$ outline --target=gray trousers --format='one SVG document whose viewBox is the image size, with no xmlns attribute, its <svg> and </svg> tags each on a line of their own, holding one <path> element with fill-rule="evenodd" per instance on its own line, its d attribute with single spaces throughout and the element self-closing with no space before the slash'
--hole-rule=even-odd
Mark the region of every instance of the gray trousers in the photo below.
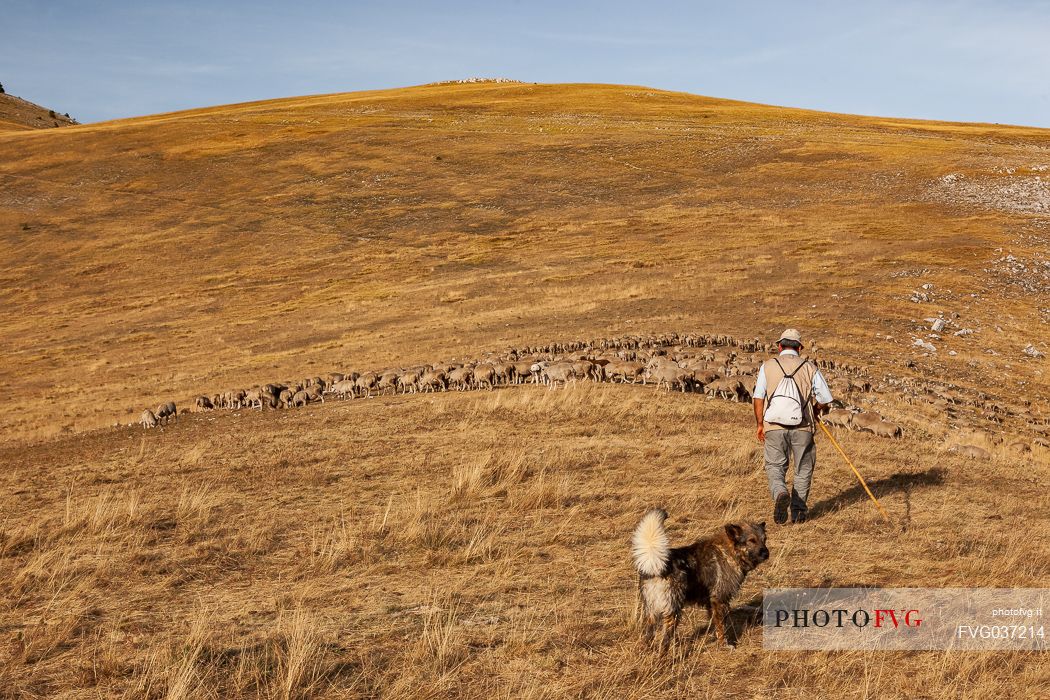
<svg viewBox="0 0 1050 700">
<path fill-rule="evenodd" d="M 789 455 L 793 456 L 795 471 L 791 493 L 792 512 L 805 512 L 815 463 L 814 434 L 806 430 L 794 429 L 768 430 L 765 434 L 764 448 L 765 466 L 770 491 L 774 500 L 781 494 L 788 493 L 785 480 L 788 466 Z"/>
</svg>

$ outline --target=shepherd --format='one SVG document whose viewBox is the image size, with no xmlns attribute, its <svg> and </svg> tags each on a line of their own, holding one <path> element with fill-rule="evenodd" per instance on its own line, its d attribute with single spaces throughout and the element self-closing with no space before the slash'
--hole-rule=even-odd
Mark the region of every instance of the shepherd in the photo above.
<svg viewBox="0 0 1050 700">
<path fill-rule="evenodd" d="M 765 470 L 774 504 L 773 521 L 778 524 L 787 523 L 789 506 L 792 524 L 806 521 L 807 501 L 816 460 L 814 433 L 816 417 L 827 409 L 833 400 L 828 384 L 813 361 L 799 356 L 803 348 L 800 331 L 787 328 L 777 342 L 779 355 L 764 362 L 759 370 L 753 394 L 754 413 L 757 424 L 757 437 L 764 445 Z M 795 470 L 790 497 L 786 484 L 789 456 L 793 459 Z M 767 401 L 767 393 L 771 386 L 772 391 Z"/>
</svg>

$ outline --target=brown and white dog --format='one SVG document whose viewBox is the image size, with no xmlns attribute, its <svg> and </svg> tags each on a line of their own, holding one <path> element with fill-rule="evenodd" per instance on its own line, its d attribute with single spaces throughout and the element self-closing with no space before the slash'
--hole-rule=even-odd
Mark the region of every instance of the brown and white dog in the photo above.
<svg viewBox="0 0 1050 700">
<path fill-rule="evenodd" d="M 726 524 L 712 535 L 685 546 L 671 548 L 664 523 L 669 515 L 662 508 L 647 511 L 633 533 L 632 552 L 634 563 L 639 573 L 640 618 L 645 639 L 650 642 L 654 639 L 657 627 L 662 622 L 661 650 L 666 650 L 672 640 L 684 606 L 688 604 L 702 605 L 708 610 L 715 625 L 717 640 L 732 645 L 725 635 L 725 622 L 730 610 L 729 602 L 739 590 L 747 574 L 770 557 L 766 543 L 765 523 Z"/>
</svg>

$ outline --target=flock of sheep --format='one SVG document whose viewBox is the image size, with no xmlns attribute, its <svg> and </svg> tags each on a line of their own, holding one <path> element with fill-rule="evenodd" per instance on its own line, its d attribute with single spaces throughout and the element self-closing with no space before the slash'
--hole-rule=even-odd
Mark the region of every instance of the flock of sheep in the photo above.
<svg viewBox="0 0 1050 700">
<path fill-rule="evenodd" d="M 611 382 L 654 385 L 667 391 L 696 392 L 732 401 L 751 402 L 750 390 L 762 361 L 776 349 L 757 340 L 743 342 L 728 335 L 667 334 L 560 343 L 485 353 L 480 358 L 362 372 L 334 372 L 297 381 L 278 382 L 195 397 L 195 410 L 255 408 L 288 409 L 335 399 L 345 400 L 383 395 L 446 391 L 491 390 L 499 386 L 529 383 L 558 387 L 577 381 Z M 839 407 L 828 414 L 827 422 L 846 428 L 868 431 L 884 437 L 901 437 L 903 428 L 881 418 L 877 413 Z M 175 404 L 169 402 L 142 412 L 140 424 L 149 429 L 177 417 Z M 838 387 L 845 394 L 873 390 L 869 382 L 848 379 Z M 856 369 L 827 360 L 816 361 L 823 370 L 856 375 Z"/>
</svg>

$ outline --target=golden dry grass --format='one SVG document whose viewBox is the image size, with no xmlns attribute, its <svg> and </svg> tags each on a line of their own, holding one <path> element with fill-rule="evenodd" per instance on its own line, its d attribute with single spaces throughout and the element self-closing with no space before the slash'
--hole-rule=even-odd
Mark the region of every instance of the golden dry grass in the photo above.
<svg viewBox="0 0 1050 700">
<path fill-rule="evenodd" d="M 16 131 L 51 128 L 70 125 L 74 122 L 66 116 L 9 94 L 0 94 L 0 131 Z"/>
<path fill-rule="evenodd" d="M 771 653 L 738 613 L 739 649 L 713 648 L 702 612 L 690 611 L 673 658 L 660 661 L 639 648 L 629 623 L 635 592 L 626 539 L 644 507 L 668 506 L 675 542 L 698 536 L 731 519 L 768 517 L 768 498 L 747 407 L 644 387 L 579 384 L 561 392 L 520 386 L 487 393 L 399 396 L 283 411 L 188 414 L 159 431 L 98 427 L 133 420 L 144 405 L 273 380 L 478 354 L 482 349 L 632 333 L 698 330 L 770 339 L 785 325 L 799 326 L 826 356 L 858 364 L 870 378 L 936 379 L 1039 420 L 1047 397 L 1046 360 L 1023 358 L 1019 349 L 1046 336 L 1046 302 L 994 263 L 1008 251 L 1028 261 L 1047 252 L 1040 216 L 930 197 L 942 175 L 956 172 L 981 182 L 1044 165 L 1049 133 L 1037 129 L 860 118 L 753 105 L 625 86 L 479 84 L 296 98 L 0 137 L 0 333 L 6 344 L 0 379 L 8 395 L 0 429 L 0 697 L 456 697 L 977 697 L 1050 694 L 1045 655 L 982 653 Z M 849 434 L 842 441 L 895 519 L 887 528 L 826 444 L 821 443 L 811 522 L 770 533 L 771 560 L 747 580 L 739 605 L 772 586 L 1045 586 L 1048 578 L 1046 450 L 1023 456 L 961 427 L 1031 434 L 1037 426 L 1017 415 L 1001 427 L 922 403 L 906 405 L 884 390 L 873 407 L 910 420 L 902 442 Z M 911 333 L 937 311 L 958 313 L 971 338 L 946 337 L 932 359 L 910 348 Z M 993 448 L 992 462 L 964 461 L 944 448 L 965 442 Z M 921 283 L 934 283 L 934 301 L 915 305 L 907 298 Z"/>
<path fill-rule="evenodd" d="M 715 647 L 704 612 L 690 609 L 673 657 L 661 661 L 640 647 L 630 622 L 636 591 L 626 540 L 640 513 L 655 503 L 669 507 L 674 541 L 686 541 L 733 519 L 767 519 L 769 506 L 761 463 L 747 419 L 748 407 L 638 387 L 579 384 L 559 392 L 533 387 L 347 402 L 288 412 L 197 414 L 154 432 L 123 429 L 0 451 L 0 459 L 17 466 L 0 474 L 4 518 L 0 538 L 0 626 L 8 654 L 0 664 L 0 692 L 11 697 L 594 697 L 927 697 L 1041 696 L 1050 691 L 1046 655 L 1021 653 L 795 653 L 762 651 L 760 631 L 735 614 L 741 645 L 733 652 Z M 1013 460 L 969 463 L 911 438 L 898 443 L 850 433 L 841 437 L 895 521 L 886 527 L 845 468 L 822 441 L 812 506 L 815 517 L 803 527 L 770 527 L 771 560 L 748 579 L 736 604 L 757 603 L 763 588 L 778 586 L 1042 586 L 1049 574 L 1047 463 Z"/>
<path fill-rule="evenodd" d="M 628 86 L 473 83 L 276 100 L 33 133 L 0 134 L 0 331 L 7 345 L 0 380 L 20 409 L 0 414 L 0 429 L 8 439 L 32 439 L 130 421 L 146 404 L 335 369 L 435 360 L 507 345 L 648 331 L 693 330 L 770 338 L 786 325 L 798 326 L 826 352 L 885 373 L 942 378 L 1013 401 L 1020 391 L 1038 406 L 1048 397 L 1045 364 L 1020 356 L 1021 348 L 1046 336 L 1045 300 L 986 270 L 1007 251 L 1027 259 L 1046 254 L 1041 217 L 930 199 L 938 178 L 951 173 L 1001 181 L 1003 168 L 1044 167 L 1050 134 L 1040 129 L 863 118 L 762 106 Z M 913 320 L 952 311 L 978 335 L 946 341 L 935 359 L 910 349 Z M 921 283 L 936 284 L 934 302 L 913 305 L 907 297 Z"/>
</svg>

